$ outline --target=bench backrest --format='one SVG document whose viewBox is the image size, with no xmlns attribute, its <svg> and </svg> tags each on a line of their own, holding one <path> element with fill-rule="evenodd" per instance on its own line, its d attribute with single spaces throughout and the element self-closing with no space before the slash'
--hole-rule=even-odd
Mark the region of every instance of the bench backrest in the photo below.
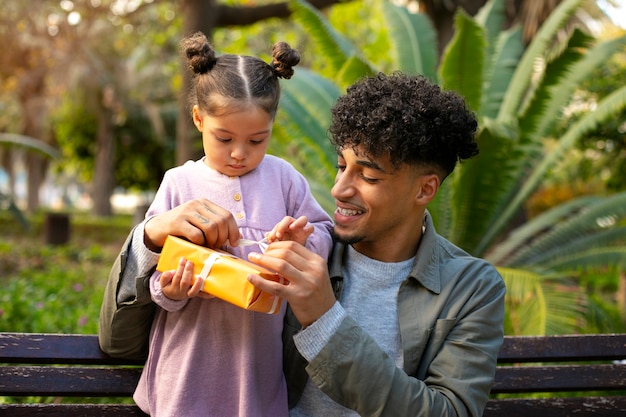
<svg viewBox="0 0 626 417">
<path fill-rule="evenodd" d="M 616 395 L 589 398 L 589 394 L 576 398 L 490 400 L 484 416 L 512 416 L 572 415 L 574 411 L 597 410 L 626 411 L 626 365 L 620 361 L 626 359 L 626 333 L 598 335 L 554 336 L 544 337 L 506 337 L 498 359 L 499 364 L 492 390 L 493 394 L 512 393 L 614 391 Z M 131 397 L 141 372 L 141 363 L 110 358 L 100 351 L 96 335 L 68 335 L 0 333 L 0 392 L 0 396 L 109 397 Z M 135 406 L 108 406 L 98 405 L 69 406 L 75 413 L 64 411 L 62 415 L 143 415 Z M 0 404 L 0 410 L 10 408 L 17 417 L 20 409 L 26 412 L 34 406 L 41 410 L 45 405 L 26 405 Z M 555 406 L 561 410 L 562 414 L 557 413 Z M 84 407 L 96 407 L 88 410 Z"/>
</svg>

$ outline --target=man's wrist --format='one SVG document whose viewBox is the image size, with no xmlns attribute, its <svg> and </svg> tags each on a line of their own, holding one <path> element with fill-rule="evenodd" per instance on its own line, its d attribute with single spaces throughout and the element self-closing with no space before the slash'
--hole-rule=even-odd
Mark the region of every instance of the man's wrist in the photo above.
<svg viewBox="0 0 626 417">
<path fill-rule="evenodd" d="M 309 362 L 314 359 L 327 344 L 331 338 L 336 332 L 343 320 L 348 315 L 337 300 L 332 308 L 319 318 L 294 336 L 294 343 L 301 355 Z"/>
</svg>

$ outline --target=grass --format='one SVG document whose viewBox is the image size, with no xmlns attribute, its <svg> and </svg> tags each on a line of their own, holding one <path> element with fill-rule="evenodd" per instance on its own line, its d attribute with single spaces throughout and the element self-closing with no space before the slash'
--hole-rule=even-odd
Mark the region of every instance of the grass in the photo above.
<svg viewBox="0 0 626 417">
<path fill-rule="evenodd" d="M 133 223 L 132 216 L 118 216 L 107 219 L 95 219 L 80 213 L 72 213 L 70 219 L 70 241 L 63 245 L 46 245 L 43 230 L 45 213 L 29 217 L 30 228 L 25 229 L 6 213 L 0 213 L 0 284 L 2 288 L 0 295 L 0 332 L 31 332 L 95 334 L 97 330 L 99 311 L 109 271 Z"/>
</svg>

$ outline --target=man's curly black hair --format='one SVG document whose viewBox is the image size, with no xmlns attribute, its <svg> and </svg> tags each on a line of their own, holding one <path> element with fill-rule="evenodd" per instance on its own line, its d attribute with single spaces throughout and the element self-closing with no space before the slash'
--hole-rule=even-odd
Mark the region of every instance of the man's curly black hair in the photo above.
<svg viewBox="0 0 626 417">
<path fill-rule="evenodd" d="M 478 155 L 478 147 L 474 139 L 478 124 L 475 115 L 468 110 L 462 97 L 451 91 L 444 91 L 424 77 L 417 75 L 407 75 L 397 72 L 390 75 L 380 74 L 362 79 L 347 89 L 347 94 L 340 97 L 332 110 L 332 121 L 329 130 L 331 141 L 337 150 L 351 148 L 370 157 L 388 157 L 396 170 L 403 164 L 428 167 L 437 170 L 444 178 L 452 172 L 457 162 Z"/>
</svg>

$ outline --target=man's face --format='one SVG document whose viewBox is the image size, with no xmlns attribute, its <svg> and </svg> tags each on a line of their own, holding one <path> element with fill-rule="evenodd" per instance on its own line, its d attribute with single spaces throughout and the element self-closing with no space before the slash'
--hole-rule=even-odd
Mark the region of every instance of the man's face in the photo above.
<svg viewBox="0 0 626 417">
<path fill-rule="evenodd" d="M 424 210 L 416 198 L 422 188 L 422 176 L 418 175 L 416 169 L 405 165 L 395 170 L 387 158 L 373 159 L 362 153 L 357 154 L 352 148 L 341 149 L 338 158 L 338 171 L 331 193 L 335 199 L 337 208 L 334 214 L 335 225 L 334 232 L 337 239 L 352 244 L 357 251 L 372 258 L 388 262 L 399 261 L 407 253 L 413 255 L 421 234 L 421 226 Z"/>
</svg>

